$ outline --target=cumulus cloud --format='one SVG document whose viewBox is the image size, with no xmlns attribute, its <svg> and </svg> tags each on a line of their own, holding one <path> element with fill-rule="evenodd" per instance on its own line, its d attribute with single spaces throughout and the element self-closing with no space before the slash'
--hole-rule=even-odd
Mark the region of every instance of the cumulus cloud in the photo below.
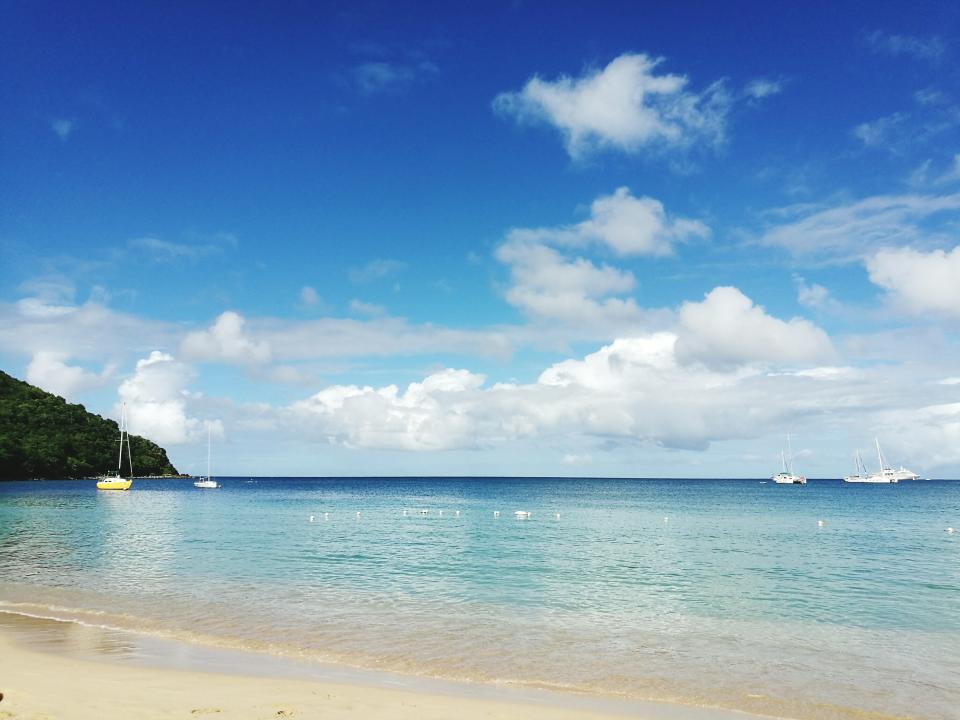
<svg viewBox="0 0 960 720">
<path fill-rule="evenodd" d="M 834 356 L 834 350 L 827 334 L 807 320 L 796 318 L 786 321 L 768 315 L 761 306 L 754 305 L 751 300 L 735 287 L 718 287 L 707 294 L 704 302 L 685 302 L 679 312 L 679 339 L 677 355 L 687 362 L 696 361 L 711 367 L 722 367 L 753 363 L 781 363 L 806 364 L 819 362 Z"/>
<path fill-rule="evenodd" d="M 616 297 L 634 289 L 636 282 L 632 273 L 604 264 L 598 265 L 586 257 L 572 257 L 563 252 L 572 249 L 597 249 L 621 256 L 663 256 L 671 253 L 675 243 L 710 236 L 709 227 L 697 220 L 670 216 L 659 201 L 648 197 L 634 197 L 625 186 L 611 194 L 597 198 L 591 205 L 589 218 L 577 224 L 537 228 L 512 228 L 495 252 L 495 257 L 510 268 L 511 284 L 505 294 L 507 301 L 531 316 L 599 327 L 608 327 L 641 322 L 645 315 L 633 299 Z"/>
<path fill-rule="evenodd" d="M 400 391 L 394 384 L 381 388 L 335 385 L 289 407 L 289 422 L 318 439 L 355 448 L 394 449 L 418 451 L 485 448 L 536 438 L 568 448 L 571 442 L 651 443 L 674 448 L 703 449 L 712 441 L 748 436 L 789 416 L 791 421 L 835 406 L 836 379 L 813 374 L 771 375 L 757 367 L 717 368 L 682 362 L 677 354 L 678 335 L 665 332 L 619 339 L 580 359 L 569 359 L 546 368 L 534 383 L 485 385 L 483 376 L 464 370 L 444 369 Z"/>
<path fill-rule="evenodd" d="M 681 75 L 655 73 L 662 60 L 642 54 L 627 53 L 616 58 L 604 68 L 588 71 L 578 78 L 562 76 L 552 82 L 536 76 L 530 79 L 520 91 L 500 93 L 492 103 L 497 112 L 521 122 L 544 122 L 557 128 L 563 136 L 566 148 L 571 158 L 579 158 L 601 149 L 614 149 L 632 153 L 651 148 L 682 148 L 696 144 L 715 146 L 724 142 L 728 112 L 731 100 L 723 82 L 716 82 L 699 94 L 687 90 L 688 79 Z"/>
<path fill-rule="evenodd" d="M 143 436 L 160 444 L 181 444 L 196 440 L 206 428 L 199 419 L 188 417 L 186 406 L 186 388 L 194 378 L 194 373 L 188 366 L 175 360 L 171 355 L 154 350 L 148 357 L 137 362 L 134 374 L 119 385 L 118 392 L 120 401 L 126 403 L 128 426 L 131 433 Z M 119 418 L 120 408 L 119 403 L 113 410 Z"/>
<path fill-rule="evenodd" d="M 82 392 L 103 386 L 112 373 L 113 368 L 108 366 L 100 373 L 91 372 L 81 367 L 66 364 L 68 357 L 60 352 L 39 351 L 34 354 L 27 368 L 27 382 L 71 401 Z"/>
<path fill-rule="evenodd" d="M 883 248 L 865 261 L 871 282 L 884 289 L 894 304 L 909 313 L 921 315 L 929 312 L 960 319 L 960 245 L 949 251 L 937 250 L 925 252 L 909 248 Z"/>
<path fill-rule="evenodd" d="M 447 369 L 429 376 L 420 383 L 411 383 L 402 394 L 395 385 L 379 388 L 351 386 L 332 386 L 292 406 L 293 413 L 309 416 L 328 439 L 352 447 L 368 447 L 384 449 L 421 450 L 440 450 L 458 447 L 476 447 L 480 441 L 473 433 L 473 425 L 468 410 L 473 394 L 484 383 L 484 376 L 461 370 Z"/>
<path fill-rule="evenodd" d="M 251 339 L 244 330 L 246 319 L 234 311 L 228 311 L 221 314 L 209 329 L 191 332 L 185 336 L 181 344 L 181 353 L 186 359 L 202 361 L 219 361 L 246 364 L 259 364 L 269 362 L 271 358 L 271 347 L 266 341 Z"/>
<path fill-rule="evenodd" d="M 628 187 L 620 187 L 612 194 L 599 197 L 592 202 L 589 218 L 577 224 L 533 229 L 514 228 L 507 235 L 508 242 L 545 242 L 562 245 L 581 246 L 595 244 L 606 248 L 621 256 L 649 255 L 658 256 L 671 254 L 675 243 L 695 238 L 708 238 L 711 231 L 702 221 L 668 215 L 662 203 L 654 198 L 633 196 Z"/>
<path fill-rule="evenodd" d="M 854 202 L 827 208 L 808 206 L 783 209 L 777 214 L 791 218 L 788 222 L 769 227 L 760 238 L 761 244 L 783 248 L 796 255 L 836 261 L 851 261 L 858 260 L 882 247 L 940 243 L 951 236 L 935 223 L 944 217 L 953 218 L 960 207 L 960 193 L 944 195 L 921 195 L 875 196 Z"/>
<path fill-rule="evenodd" d="M 633 300 L 610 297 L 634 289 L 635 280 L 632 274 L 606 265 L 598 266 L 584 258 L 568 259 L 555 249 L 539 243 L 514 240 L 500 246 L 496 251 L 496 258 L 510 267 L 511 285 L 506 292 L 506 300 L 529 315 L 580 323 L 603 322 L 610 320 L 632 321 L 640 318 L 642 313 Z"/>
</svg>

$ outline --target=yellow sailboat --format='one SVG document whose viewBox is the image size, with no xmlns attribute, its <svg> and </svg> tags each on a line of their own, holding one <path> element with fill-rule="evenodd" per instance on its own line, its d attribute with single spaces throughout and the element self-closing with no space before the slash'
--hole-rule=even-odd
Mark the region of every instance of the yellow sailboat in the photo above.
<svg viewBox="0 0 960 720">
<path fill-rule="evenodd" d="M 120 447 L 118 459 L 118 469 L 99 479 L 96 485 L 98 490 L 129 490 L 132 485 L 132 480 L 133 470 L 129 439 L 129 435 L 126 429 L 126 421 L 125 402 L 122 406 L 120 428 Z M 129 466 L 130 466 L 130 478 L 125 478 L 121 476 L 121 471 L 124 442 L 126 442 Z"/>
</svg>

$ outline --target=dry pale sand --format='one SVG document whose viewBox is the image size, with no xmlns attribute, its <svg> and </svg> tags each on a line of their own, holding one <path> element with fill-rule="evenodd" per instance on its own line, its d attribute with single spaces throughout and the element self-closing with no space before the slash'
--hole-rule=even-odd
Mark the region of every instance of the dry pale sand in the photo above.
<svg viewBox="0 0 960 720">
<path fill-rule="evenodd" d="M 122 720 L 160 718 L 215 718 L 219 720 L 258 720 L 289 718 L 424 720 L 432 718 L 450 720 L 542 718 L 546 720 L 584 720 L 620 717 L 577 707 L 555 706 L 332 683 L 152 668 L 116 662 L 65 657 L 29 649 L 0 632 L 0 691 L 5 695 L 0 703 L 0 720 Z"/>
</svg>

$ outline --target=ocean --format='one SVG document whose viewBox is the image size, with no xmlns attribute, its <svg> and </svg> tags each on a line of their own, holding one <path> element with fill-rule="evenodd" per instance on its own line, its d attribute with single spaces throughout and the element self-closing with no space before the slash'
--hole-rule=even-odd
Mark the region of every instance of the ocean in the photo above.
<svg viewBox="0 0 960 720">
<path fill-rule="evenodd" d="M 185 641 L 425 677 L 620 698 L 663 700 L 807 719 L 888 716 L 955 720 L 960 703 L 960 482 L 926 481 L 874 487 L 813 480 L 805 486 L 779 486 L 754 480 L 659 480 L 528 478 L 242 478 L 221 478 L 220 490 L 197 490 L 189 480 L 139 480 L 130 492 L 98 493 L 92 481 L 0 483 L 0 612 L 47 617 Z"/>
</svg>

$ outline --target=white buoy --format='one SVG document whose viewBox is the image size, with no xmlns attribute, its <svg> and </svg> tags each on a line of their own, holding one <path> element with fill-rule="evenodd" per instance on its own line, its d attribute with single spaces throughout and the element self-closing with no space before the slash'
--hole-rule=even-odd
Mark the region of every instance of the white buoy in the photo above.
<svg viewBox="0 0 960 720">
<path fill-rule="evenodd" d="M 496 518 L 500 516 L 500 511 L 493 511 L 493 516 Z"/>
<path fill-rule="evenodd" d="M 356 517 L 359 518 L 360 518 L 361 514 L 361 512 L 359 511 L 356 512 Z"/>
<path fill-rule="evenodd" d="M 408 515 L 407 510 L 403 510 L 403 516 L 406 517 Z"/>
<path fill-rule="evenodd" d="M 458 510 L 456 511 L 455 512 L 455 516 L 458 517 L 460 516 L 460 511 Z"/>
<path fill-rule="evenodd" d="M 427 509 L 422 509 L 418 512 L 422 515 L 427 515 L 429 512 L 429 510 Z"/>
<path fill-rule="evenodd" d="M 437 512 L 439 512 L 439 516 L 442 516 L 443 515 L 443 511 L 442 509 Z"/>
<path fill-rule="evenodd" d="M 953 534 L 955 531 L 956 530 L 952 527 L 949 527 L 945 529 L 948 534 Z"/>
<path fill-rule="evenodd" d="M 528 519 L 531 517 L 531 513 L 528 511 L 517 510 L 514 514 L 517 519 Z"/>
<path fill-rule="evenodd" d="M 560 519 L 560 513 L 556 513 L 555 516 L 556 519 Z"/>
<path fill-rule="evenodd" d="M 823 520 L 819 520 L 818 519 L 817 524 L 819 527 L 823 527 L 825 525 L 825 521 Z"/>
<path fill-rule="evenodd" d="M 315 519 L 314 515 L 310 515 L 309 518 L 309 522 L 313 523 Z"/>
<path fill-rule="evenodd" d="M 665 522 L 663 523 L 668 523 L 669 519 L 668 515 L 667 517 L 666 515 L 663 520 Z"/>
<path fill-rule="evenodd" d="M 324 515 L 324 521 L 329 520 L 329 512 L 325 512 Z"/>
</svg>

